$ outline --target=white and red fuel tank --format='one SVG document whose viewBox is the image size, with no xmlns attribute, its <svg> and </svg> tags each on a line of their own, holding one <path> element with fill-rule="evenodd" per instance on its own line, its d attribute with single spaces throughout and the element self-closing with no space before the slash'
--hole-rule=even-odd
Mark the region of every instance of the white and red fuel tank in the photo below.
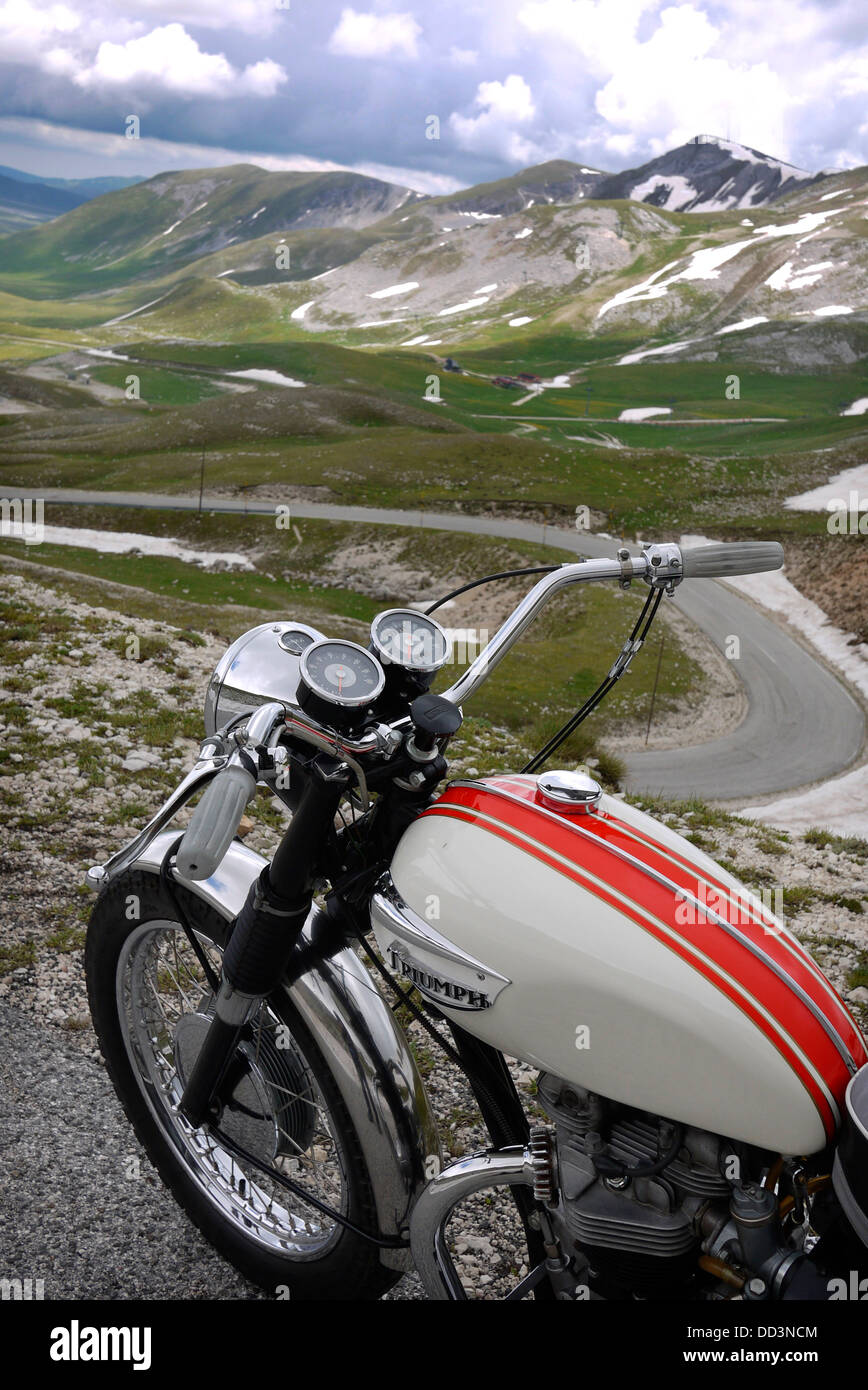
<svg viewBox="0 0 868 1390">
<path fill-rule="evenodd" d="M 868 1059 L 864 1039 L 838 995 L 806 950 L 758 898 L 692 843 L 620 799 L 602 795 L 595 804 L 564 808 L 534 776 L 516 775 L 453 783 L 406 831 L 372 902 L 373 929 L 387 962 L 465 1029 L 507 1054 L 607 1098 L 790 1156 L 820 1151 L 838 1131 L 847 1082 Z"/>
</svg>

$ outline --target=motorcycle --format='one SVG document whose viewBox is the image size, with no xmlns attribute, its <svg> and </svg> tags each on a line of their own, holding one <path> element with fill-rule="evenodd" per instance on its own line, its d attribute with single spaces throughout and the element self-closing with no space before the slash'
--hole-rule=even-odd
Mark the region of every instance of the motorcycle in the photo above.
<svg viewBox="0 0 868 1390">
<path fill-rule="evenodd" d="M 557 747 L 618 680 L 644 641 L 661 599 L 681 583 L 780 568 L 781 546 L 760 542 L 699 546 L 645 545 L 639 553 L 548 567 L 477 658 L 439 695 L 429 689 L 450 656 L 450 638 L 429 611 L 390 609 L 376 616 L 367 648 L 290 620 L 256 626 L 230 645 L 208 683 L 200 757 L 165 804 L 129 844 L 87 876 L 98 895 L 87 932 L 86 967 L 91 1012 L 110 1077 L 139 1139 L 175 1197 L 212 1243 L 252 1281 L 292 1299 L 376 1299 L 414 1266 L 430 1299 L 465 1300 L 450 1222 L 480 1194 L 504 1198 L 528 1250 L 505 1299 L 829 1300 L 868 1257 L 868 1052 L 854 1020 L 811 956 L 759 899 L 697 846 L 600 786 L 585 770 L 540 771 Z M 598 691 L 520 773 L 446 781 L 448 745 L 462 724 L 463 708 L 555 593 L 587 581 L 647 584 L 642 615 Z M 489 1149 L 444 1164 L 432 1106 L 398 1011 L 464 1072 L 491 1140 Z M 269 863 L 237 838 L 241 816 L 260 783 L 287 807 L 290 821 Z M 520 1059 L 538 1072 L 532 1104 L 521 1098 L 505 1058 Z M 186 830 L 170 827 L 178 810 L 202 791 Z"/>
</svg>

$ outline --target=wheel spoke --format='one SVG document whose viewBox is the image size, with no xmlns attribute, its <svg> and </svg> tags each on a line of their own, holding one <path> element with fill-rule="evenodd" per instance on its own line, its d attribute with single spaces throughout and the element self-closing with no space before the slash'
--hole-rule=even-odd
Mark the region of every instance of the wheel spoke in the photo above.
<svg viewBox="0 0 868 1390">
<path fill-rule="evenodd" d="M 182 1018 L 203 1019 L 212 995 L 202 966 L 177 923 L 148 924 L 134 955 L 131 951 L 122 984 L 123 1018 L 131 1052 L 143 1083 L 151 1088 L 161 1125 L 171 1132 L 214 1204 L 271 1248 L 286 1252 L 309 1253 L 333 1240 L 341 1228 L 265 1172 L 230 1154 L 208 1130 L 193 1130 L 175 1109 L 184 1085 L 178 1070 L 176 1030 Z M 344 1206 L 346 1177 L 336 1134 L 320 1088 L 294 1038 L 288 1050 L 277 1046 L 278 1029 L 287 1025 L 264 1004 L 254 1025 L 251 1043 L 242 1048 L 243 1067 L 234 1091 L 237 1105 L 228 1104 L 225 1119 L 240 1128 L 243 1146 L 258 1154 L 265 1142 L 268 1163 L 274 1164 L 276 1174 L 285 1161 L 301 1169 L 299 1175 L 316 1199 L 340 1211 Z M 219 967 L 219 955 L 211 941 L 197 934 L 206 955 Z M 268 1149 L 268 1127 L 281 1152 L 275 1160 Z M 193 1047 L 199 1046 L 193 1026 Z"/>
</svg>

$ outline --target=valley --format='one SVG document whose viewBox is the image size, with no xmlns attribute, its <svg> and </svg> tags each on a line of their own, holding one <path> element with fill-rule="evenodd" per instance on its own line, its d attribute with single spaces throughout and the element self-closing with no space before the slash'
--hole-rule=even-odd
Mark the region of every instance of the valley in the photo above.
<svg viewBox="0 0 868 1390">
<path fill-rule="evenodd" d="M 580 526 L 613 538 L 778 537 L 798 584 L 864 652 L 867 585 L 858 536 L 829 536 L 823 509 L 790 508 L 787 501 L 863 466 L 868 418 L 861 410 L 868 320 L 868 170 L 811 176 L 729 142 L 701 139 L 622 176 L 557 160 L 456 194 L 429 197 L 358 174 L 270 174 L 247 164 L 161 176 L 103 194 L 34 229 L 0 238 L 0 489 L 219 497 L 250 508 L 323 504 L 485 516 L 541 524 L 551 538 Z M 433 574 L 466 578 L 489 567 L 482 541 L 466 541 L 460 564 L 442 533 L 424 544 L 429 573 L 407 585 L 388 557 L 410 541 L 400 528 L 368 535 L 365 572 L 345 574 L 337 557 L 357 542 L 356 525 L 298 520 L 303 537 L 278 570 L 261 521 L 229 516 L 96 512 L 49 502 L 47 524 L 163 533 L 251 556 L 256 576 L 195 570 L 179 561 L 105 555 L 72 546 L 27 547 L 27 564 L 178 601 L 226 634 L 269 613 L 329 611 L 338 626 L 368 619 L 377 599 L 422 601 Z M 527 736 L 544 737 L 605 667 L 613 619 L 602 594 L 575 616 L 583 663 L 565 666 L 565 693 L 508 685 L 483 715 L 517 739 L 522 709 L 540 709 Z M 657 712 L 660 738 L 675 737 L 688 689 L 697 700 L 694 738 L 717 727 L 709 702 L 709 672 L 728 683 L 695 632 L 673 630 Z M 640 736 L 654 671 L 639 662 L 611 716 L 570 753 L 596 757 L 618 783 L 605 740 Z M 25 551 L 20 542 L 3 537 L 4 565 Z M 308 548 L 317 526 L 331 539 Z M 460 624 L 483 623 L 468 606 Z"/>
</svg>

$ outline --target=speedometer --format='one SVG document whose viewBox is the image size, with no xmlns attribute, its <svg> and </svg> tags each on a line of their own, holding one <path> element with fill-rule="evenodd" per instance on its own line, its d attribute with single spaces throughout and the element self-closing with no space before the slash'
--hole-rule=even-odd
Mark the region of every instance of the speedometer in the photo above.
<svg viewBox="0 0 868 1390">
<path fill-rule="evenodd" d="M 369 705 L 383 692 L 385 676 L 379 661 L 359 645 L 343 640 L 326 639 L 310 644 L 302 654 L 300 664 L 300 674 L 303 693 L 309 692 L 330 704 L 344 708 L 355 709 Z"/>
<path fill-rule="evenodd" d="M 410 671 L 432 673 L 444 665 L 451 655 L 451 643 L 444 630 L 432 618 L 409 609 L 391 609 L 378 614 L 372 622 L 371 633 L 373 647 L 384 664 L 393 664 Z"/>
</svg>

